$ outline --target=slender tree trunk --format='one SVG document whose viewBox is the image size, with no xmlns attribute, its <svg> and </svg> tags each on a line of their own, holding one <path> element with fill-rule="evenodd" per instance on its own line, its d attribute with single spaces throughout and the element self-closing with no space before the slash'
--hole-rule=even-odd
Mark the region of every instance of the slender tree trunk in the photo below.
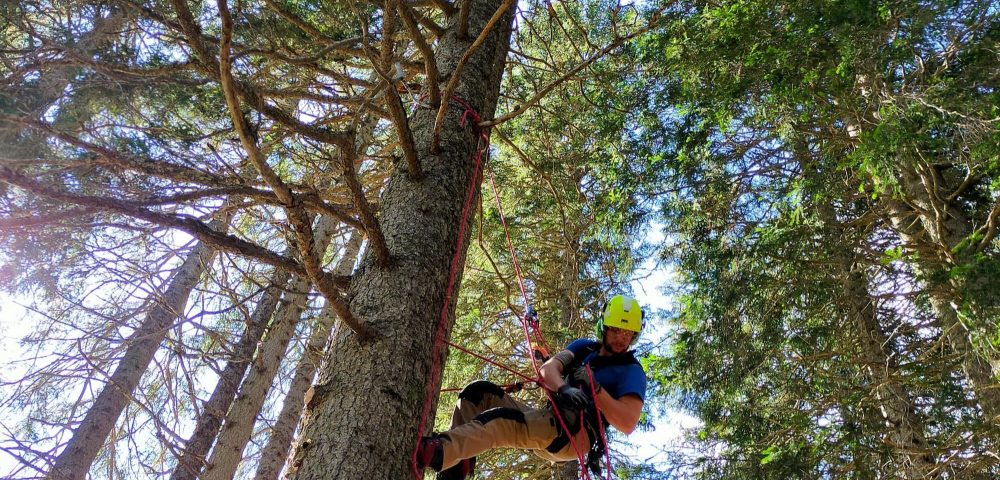
<svg viewBox="0 0 1000 480">
<path fill-rule="evenodd" d="M 242 458 L 242 453 L 253 432 L 253 427 L 275 378 L 296 327 L 307 304 L 312 282 L 306 278 L 296 276 L 282 301 L 273 324 L 253 360 L 249 374 L 240 387 L 238 395 L 230 408 L 219 436 L 201 478 L 205 480 L 232 480 Z M 331 217 L 322 216 L 315 228 L 315 253 L 321 257 L 327 248 L 339 223 Z"/>
<path fill-rule="evenodd" d="M 926 425 L 925 418 L 918 413 L 913 399 L 900 377 L 897 356 L 879 321 L 877 306 L 869 290 L 870 284 L 863 262 L 859 262 L 857 251 L 867 239 L 861 238 L 855 241 L 850 231 L 838 221 L 836 212 L 832 206 L 826 203 L 821 203 L 815 206 L 822 222 L 841 240 L 831 253 L 843 290 L 843 304 L 847 306 L 845 324 L 859 350 L 859 360 L 869 382 L 873 387 L 879 410 L 889 433 L 886 438 L 901 469 L 900 476 L 907 479 L 932 478 L 937 464 L 925 437 Z M 812 175 L 818 174 L 812 167 L 808 145 L 798 140 L 792 144 L 802 167 Z"/>
<path fill-rule="evenodd" d="M 75 429 L 69 442 L 56 459 L 48 475 L 52 479 L 84 480 L 92 464 L 122 412 L 130 401 L 138 385 L 174 320 L 183 314 L 190 293 L 216 252 L 207 245 L 199 244 L 189 254 L 170 280 L 168 288 L 156 301 L 139 327 L 128 341 L 128 347 L 107 383 L 95 400 L 80 425 Z M 213 222 L 216 229 L 229 222 L 227 218 L 221 221 Z"/>
<path fill-rule="evenodd" d="M 961 303 L 957 297 L 962 290 L 961 280 L 950 279 L 934 285 L 929 283 L 934 273 L 948 270 L 961 262 L 961 251 L 956 259 L 951 253 L 972 232 L 973 226 L 967 217 L 949 197 L 949 187 L 941 179 L 928 177 L 936 174 L 935 166 L 927 165 L 928 173 L 919 173 L 908 159 L 900 159 L 900 181 L 903 199 L 895 198 L 894 192 L 884 192 L 882 200 L 893 228 L 905 243 L 908 250 L 916 254 L 916 271 L 925 279 L 924 283 L 937 324 L 950 348 L 961 358 L 962 369 L 984 414 L 990 423 L 1000 424 L 1000 385 L 997 372 L 975 351 L 968 327 L 962 323 L 956 308 Z M 860 135 L 862 122 L 855 120 L 847 122 L 847 134 L 853 141 Z M 866 83 L 862 75 L 859 84 Z"/>
<path fill-rule="evenodd" d="M 890 445 L 901 469 L 900 474 L 902 478 L 917 480 L 934 477 L 933 473 L 937 465 L 924 434 L 926 427 L 924 419 L 916 410 L 912 397 L 900 379 L 897 362 L 887 337 L 878 321 L 876 307 L 868 289 L 868 282 L 861 265 L 844 265 L 846 273 L 843 277 L 845 299 L 849 303 L 848 320 L 860 348 L 861 362 L 873 387 L 879 410 L 889 433 L 885 440 Z"/>
<path fill-rule="evenodd" d="M 255 480 L 277 480 L 289 452 L 295 430 L 299 424 L 307 392 L 325 355 L 326 347 L 333 329 L 336 318 L 334 311 L 329 306 L 325 306 L 318 318 L 317 324 L 311 333 L 303 355 L 297 366 L 283 403 L 282 409 L 272 429 L 268 441 L 263 450 L 255 476 Z M 342 259 L 333 273 L 337 275 L 349 275 L 361 249 L 362 235 L 356 231 L 345 245 Z"/>
<path fill-rule="evenodd" d="M 290 469 L 290 479 L 411 479 L 411 459 L 426 391 L 440 388 L 440 378 L 430 379 L 438 320 L 445 303 L 450 313 L 443 324 L 445 337 L 450 335 L 465 249 L 455 252 L 466 193 L 471 185 L 478 193 L 478 182 L 473 182 L 473 157 L 480 143 L 475 127 L 458 123 L 464 109 L 452 101 L 443 125 L 439 153 L 430 152 L 435 110 L 418 109 L 410 120 L 424 177 L 414 182 L 402 165 L 392 174 L 383 193 L 380 221 L 392 259 L 390 267 L 379 268 L 371 251 L 366 254 L 351 284 L 351 311 L 378 335 L 365 343 L 345 328 L 336 332 L 325 368 L 307 406 L 301 436 Z M 500 21 L 463 67 L 455 94 L 464 99 L 486 120 L 493 117 L 509 42 L 514 2 L 509 3 Z M 472 41 L 503 2 L 499 0 L 469 2 L 469 38 L 458 38 L 457 14 L 436 46 L 437 67 L 444 78 L 448 78 Z M 445 298 L 452 258 L 457 254 L 456 292 Z M 463 240 L 465 246 L 470 232 L 466 229 Z"/>
<path fill-rule="evenodd" d="M 221 373 L 217 384 L 211 396 L 204 404 L 202 415 L 198 417 L 195 429 L 178 459 L 178 463 L 171 476 L 171 480 L 194 480 L 203 466 L 205 458 L 218 434 L 222 421 L 233 402 L 239 385 L 246 373 L 253 355 L 274 313 L 279 300 L 288 283 L 290 276 L 288 272 L 278 269 L 270 277 L 270 286 L 266 289 L 247 322 L 243 334 L 232 351 L 232 356 Z"/>
</svg>

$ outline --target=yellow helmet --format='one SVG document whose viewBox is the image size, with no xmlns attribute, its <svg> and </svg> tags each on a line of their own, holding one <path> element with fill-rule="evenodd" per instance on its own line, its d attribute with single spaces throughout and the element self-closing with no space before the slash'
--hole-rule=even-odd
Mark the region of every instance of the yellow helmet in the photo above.
<svg viewBox="0 0 1000 480">
<path fill-rule="evenodd" d="M 606 327 L 614 327 L 636 332 L 632 342 L 635 343 L 642 331 L 644 313 L 638 303 L 634 298 L 622 295 L 616 295 L 609 300 L 605 305 L 602 317 L 599 318 L 596 325 L 596 332 L 598 339 L 603 338 L 604 331 Z"/>
</svg>

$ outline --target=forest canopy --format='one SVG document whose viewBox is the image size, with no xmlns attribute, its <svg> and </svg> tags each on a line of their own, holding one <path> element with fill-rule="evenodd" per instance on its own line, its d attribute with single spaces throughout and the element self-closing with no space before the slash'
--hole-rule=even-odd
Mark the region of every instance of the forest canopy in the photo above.
<svg viewBox="0 0 1000 480">
<path fill-rule="evenodd" d="M 612 435 L 612 468 L 620 479 L 993 478 L 1000 474 L 1000 240 L 1000 60 L 1000 11 L 992 2 L 792 1 L 234 0 L 32 0 L 0 5 L 0 290 L 27 313 L 0 312 L 3 331 L 25 330 L 0 372 L 0 475 L 12 478 L 409 478 L 416 437 L 447 426 L 456 388 L 479 378 L 505 385 L 535 373 L 521 323 L 530 304 L 551 351 L 592 333 L 603 303 L 616 294 L 635 295 L 647 308 L 647 331 L 636 348 L 651 385 L 644 409 L 645 429 L 669 430 L 683 415 L 698 422 L 651 458 L 631 456 L 625 435 Z M 499 450 L 479 459 L 480 478 L 577 479 L 579 465 L 553 465 L 519 451 Z M 530 383 L 518 396 L 532 403 L 545 399 Z M 671 279 L 662 292 L 649 288 L 654 277 Z M 422 431 L 420 411 L 438 412 Z"/>
</svg>

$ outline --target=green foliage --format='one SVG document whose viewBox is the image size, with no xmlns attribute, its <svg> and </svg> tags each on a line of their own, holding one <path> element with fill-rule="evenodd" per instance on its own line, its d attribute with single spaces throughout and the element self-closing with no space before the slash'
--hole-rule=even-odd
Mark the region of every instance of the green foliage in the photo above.
<svg viewBox="0 0 1000 480">
<path fill-rule="evenodd" d="M 997 34 L 997 13 L 975 2 L 689 2 L 676 7 L 660 34 L 641 44 L 645 62 L 665 79 L 656 106 L 681 114 L 674 139 L 680 148 L 669 160 L 672 175 L 661 212 L 675 240 L 662 255 L 675 262 L 683 278 L 671 352 L 654 363 L 655 379 L 672 388 L 678 401 L 705 423 L 691 439 L 697 453 L 679 461 L 693 462 L 691 473 L 702 478 L 822 478 L 923 477 L 894 438 L 880 389 L 889 382 L 904 393 L 910 420 L 930 445 L 931 457 L 946 478 L 984 478 L 996 473 L 997 463 L 982 456 L 992 442 L 955 443 L 954 437 L 997 438 L 995 427 L 962 400 L 985 393 L 953 373 L 957 365 L 996 361 L 996 350 L 991 347 L 998 316 L 988 290 L 998 288 L 993 271 L 997 244 L 982 237 L 997 193 L 995 162 L 977 152 L 995 151 L 996 81 L 966 68 L 982 61 L 982 50 Z M 956 313 L 978 347 L 969 357 L 942 355 L 937 348 Z M 948 227 L 937 226 L 922 209 L 950 212 Z M 870 361 L 887 367 L 890 378 L 882 381 L 866 366 Z M 871 312 L 874 324 L 859 325 L 864 312 Z M 883 339 L 876 350 L 866 339 L 873 335 Z M 941 310 L 942 302 L 952 302 L 956 311 Z"/>
</svg>

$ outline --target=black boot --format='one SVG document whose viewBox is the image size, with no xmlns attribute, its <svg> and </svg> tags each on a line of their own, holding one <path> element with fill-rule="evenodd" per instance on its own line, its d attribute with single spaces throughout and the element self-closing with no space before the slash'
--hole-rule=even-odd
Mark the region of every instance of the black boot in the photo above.
<svg viewBox="0 0 1000 480">
<path fill-rule="evenodd" d="M 425 468 L 431 468 L 436 471 L 440 471 L 443 460 L 443 440 L 437 436 L 430 436 L 421 438 L 416 457 L 416 466 L 420 472 Z"/>
</svg>

